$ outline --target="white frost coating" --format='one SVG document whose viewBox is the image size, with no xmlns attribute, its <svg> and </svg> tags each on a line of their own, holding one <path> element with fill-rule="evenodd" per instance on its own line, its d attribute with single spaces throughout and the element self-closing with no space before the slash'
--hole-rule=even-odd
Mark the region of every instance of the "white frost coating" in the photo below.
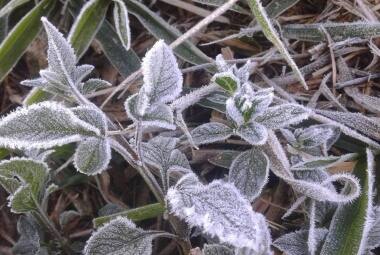
<svg viewBox="0 0 380 255">
<path fill-rule="evenodd" d="M 224 140 L 228 138 L 232 135 L 233 131 L 231 128 L 221 123 L 213 122 L 209 122 L 211 123 L 206 123 L 197 127 L 191 131 L 191 135 L 193 140 L 196 145 L 206 144 Z"/>
<path fill-rule="evenodd" d="M 114 0 L 114 4 L 115 2 L 113 13 L 116 31 L 123 45 L 127 51 L 130 49 L 131 43 L 131 36 L 129 22 L 128 13 L 127 8 L 124 2 L 120 0 Z"/>
<path fill-rule="evenodd" d="M 369 234 L 374 223 L 376 219 L 375 220 L 374 209 L 374 199 L 375 179 L 374 175 L 375 171 L 375 161 L 373 152 L 369 149 L 367 147 L 366 152 L 367 156 L 368 190 L 366 191 L 368 199 L 368 203 L 366 211 L 365 222 L 363 229 L 362 239 L 361 239 L 359 248 L 358 253 L 358 255 L 365 254 L 368 250 L 368 246 Z"/>
<path fill-rule="evenodd" d="M 255 198 L 259 196 L 263 188 L 266 184 L 268 180 L 269 170 L 269 161 L 266 155 L 260 151 L 256 149 L 251 149 L 240 154 L 235 158 L 231 165 L 229 173 L 229 181 L 233 183 L 241 192 L 241 193 L 247 197 L 251 203 Z"/>
<path fill-rule="evenodd" d="M 146 127 L 151 126 L 164 128 L 173 130 L 177 127 L 174 124 L 174 118 L 173 113 L 171 109 L 168 105 L 161 103 L 157 103 L 151 107 L 149 107 L 142 112 L 141 111 L 142 107 L 141 105 L 138 105 L 138 99 L 141 97 L 139 92 L 139 94 L 135 94 L 131 96 L 127 99 L 125 103 L 125 107 L 128 117 L 134 121 L 141 121 L 143 126 Z M 143 113 L 142 117 L 141 113 Z"/>
<path fill-rule="evenodd" d="M 309 217 L 310 227 L 309 225 L 308 239 L 307 241 L 308 245 L 308 249 L 310 253 L 310 255 L 315 255 L 317 248 L 318 241 L 317 240 L 315 231 L 316 231 L 315 221 L 316 209 L 316 202 L 313 200 L 312 199 L 310 206 Z"/>
<path fill-rule="evenodd" d="M 181 93 L 183 80 L 182 74 L 178 67 L 176 59 L 171 49 L 163 40 L 159 40 L 154 45 L 146 54 L 142 62 L 142 69 L 144 84 L 143 83 L 144 92 L 149 96 L 151 104 L 158 103 L 156 102 L 167 103 L 173 101 Z"/>
<path fill-rule="evenodd" d="M 0 145 L 5 147 L 14 148 L 48 148 L 73 142 L 78 141 L 87 136 L 100 136 L 100 130 L 76 117 L 72 111 L 60 104 L 53 102 L 42 102 L 44 103 L 35 104 L 29 107 L 19 108 L 15 111 L 9 114 L 0 120 Z"/>
<path fill-rule="evenodd" d="M 303 255 L 308 254 L 308 245 L 307 247 L 308 231 L 306 230 L 301 230 L 289 233 L 282 236 L 274 241 L 273 244 L 275 247 L 284 252 L 288 255 Z M 315 231 L 315 235 L 316 247 L 320 246 L 329 230 L 322 228 L 316 228 Z"/>
<path fill-rule="evenodd" d="M 234 91 L 230 89 L 232 89 L 236 90 L 240 88 L 240 81 L 231 71 L 227 71 L 227 72 L 216 73 L 211 79 L 211 82 L 217 83 L 220 86 L 226 90 L 230 92 L 232 92 Z M 224 84 L 220 84 L 216 82 L 218 78 L 219 79 L 223 79 L 224 78 L 228 78 L 232 80 L 234 84 L 225 84 L 228 86 L 224 86 Z M 231 85 L 236 88 L 231 88 L 231 86 L 229 85 Z"/>
<path fill-rule="evenodd" d="M 194 174 L 188 174 L 181 178 L 175 187 L 169 189 L 167 196 L 168 207 L 170 211 L 187 222 L 191 226 L 201 227 L 204 232 L 212 236 L 218 237 L 220 241 L 239 247 L 247 247 L 258 253 L 266 251 L 270 238 L 268 229 L 263 215 L 253 212 L 249 203 L 232 184 L 227 183 L 217 180 L 207 185 L 202 185 Z"/>
<path fill-rule="evenodd" d="M 226 112 L 229 117 L 239 126 L 244 124 L 244 118 L 242 114 L 236 106 L 235 101 L 232 97 L 230 98 L 228 98 L 226 102 Z"/>
<path fill-rule="evenodd" d="M 263 145 L 267 140 L 268 136 L 268 132 L 265 126 L 259 123 L 254 122 L 250 122 L 246 124 L 241 126 L 237 129 L 235 131 L 236 135 L 240 136 L 243 139 L 252 145 Z"/>
<path fill-rule="evenodd" d="M 49 47 L 48 48 L 48 61 L 50 70 L 59 74 L 64 74 L 67 78 L 74 69 L 77 61 L 73 48 L 69 44 L 64 37 L 62 33 L 59 32 L 57 28 L 52 25 L 44 16 L 41 20 L 43 24 L 47 34 Z"/>
<path fill-rule="evenodd" d="M 71 109 L 76 116 L 80 119 L 93 126 L 99 129 L 103 135 L 105 134 L 108 129 L 107 119 L 105 114 L 94 105 L 90 104 L 92 105 L 82 105 Z"/>
<path fill-rule="evenodd" d="M 227 72 L 230 68 L 226 61 L 225 61 L 223 56 L 222 54 L 218 54 L 216 57 L 216 61 L 215 62 L 217 67 L 220 72 Z"/>
<path fill-rule="evenodd" d="M 292 124 L 296 124 L 308 118 L 311 111 L 302 106 L 295 104 L 283 104 L 278 106 L 270 107 L 261 115 L 256 118 L 255 120 L 270 129 L 277 129 L 282 128 L 288 126 Z"/>
<path fill-rule="evenodd" d="M 380 207 L 378 206 L 377 206 L 373 208 L 373 218 L 374 220 L 371 226 L 370 232 L 369 232 L 368 236 L 367 247 L 368 249 L 372 249 L 380 246 Z"/>
<path fill-rule="evenodd" d="M 111 148 L 107 138 L 90 137 L 80 142 L 75 152 L 74 157 L 74 165 L 77 170 L 82 173 L 88 175 L 95 175 L 100 173 L 106 169 L 111 159 Z"/>
<path fill-rule="evenodd" d="M 234 254 L 233 250 L 226 246 L 218 244 L 205 244 L 202 251 L 203 253 L 203 255 L 234 255 Z"/>
<path fill-rule="evenodd" d="M 78 87 L 78 88 L 83 95 L 88 94 L 93 92 L 99 89 L 110 87 L 113 85 L 107 81 L 99 79 L 93 78 L 89 79 L 85 82 L 83 83 L 79 83 L 81 82 L 83 78 L 79 78 L 76 83 L 79 84 Z M 79 68 L 78 66 L 77 69 Z"/>
<path fill-rule="evenodd" d="M 367 117 L 360 113 L 352 113 L 344 112 L 346 113 L 341 112 L 321 110 L 317 110 L 317 113 L 322 115 L 334 121 L 351 128 L 359 131 L 367 136 L 372 138 L 376 140 L 380 140 L 380 122 L 373 119 Z M 347 134 L 351 136 L 353 135 Z M 344 132 L 344 130 L 341 131 Z"/>
<path fill-rule="evenodd" d="M 84 251 L 84 255 L 103 255 L 107 254 L 118 255 L 151 255 L 152 251 L 152 239 L 158 234 L 151 233 L 137 227 L 133 222 L 126 218 L 118 217 L 100 228 L 93 234 L 87 242 Z"/>
</svg>

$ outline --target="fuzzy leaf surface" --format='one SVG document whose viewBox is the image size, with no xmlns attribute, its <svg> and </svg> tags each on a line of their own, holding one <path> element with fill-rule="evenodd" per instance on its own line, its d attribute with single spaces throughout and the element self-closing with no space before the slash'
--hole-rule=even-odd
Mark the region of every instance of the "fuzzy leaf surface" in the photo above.
<svg viewBox="0 0 380 255">
<path fill-rule="evenodd" d="M 94 175 L 100 173 L 106 169 L 111 159 L 111 148 L 107 138 L 102 138 L 92 137 L 80 142 L 75 152 L 74 157 L 74 165 L 78 171 L 87 175 Z"/>
<path fill-rule="evenodd" d="M 197 127 L 191 131 L 191 135 L 193 139 L 194 143 L 198 145 L 211 143 L 224 140 L 228 138 L 232 135 L 233 131 L 231 128 L 221 123 L 213 122 L 209 122 L 211 123 L 206 123 L 201 125 Z"/>
<path fill-rule="evenodd" d="M 237 135 L 252 145 L 261 145 L 265 143 L 268 137 L 268 135 L 266 127 L 259 123 L 254 122 L 250 122 L 241 126 L 235 131 Z"/>
<path fill-rule="evenodd" d="M 268 180 L 269 170 L 269 164 L 268 159 L 264 153 L 260 151 L 255 149 L 251 149 L 240 154 L 234 159 L 230 168 L 229 175 L 229 181 L 235 185 L 240 191 L 244 195 L 252 202 L 261 192 Z"/>
<path fill-rule="evenodd" d="M 148 232 L 136 227 L 134 223 L 127 218 L 120 217 L 113 220 L 96 231 L 87 242 L 84 252 L 85 255 L 102 255 L 106 254 L 121 255 L 150 255 L 152 252 L 152 239 L 154 238 L 154 234 Z"/>
<path fill-rule="evenodd" d="M 108 130 L 107 124 L 107 120 L 105 114 L 96 107 L 93 105 L 86 105 L 84 106 L 80 106 L 73 108 L 72 109 L 73 113 L 81 120 L 95 127 L 100 130 L 103 135 Z"/>
<path fill-rule="evenodd" d="M 308 118 L 309 114 L 309 110 L 299 105 L 293 104 L 284 104 L 282 105 L 276 106 L 268 108 L 262 115 L 258 116 L 255 120 L 270 129 L 277 129 L 282 128 L 288 126 L 292 124 L 296 124 Z"/>
<path fill-rule="evenodd" d="M 206 244 L 205 246 L 204 244 L 203 251 L 202 249 L 204 255 L 234 255 L 234 254 L 233 250 L 232 250 L 226 246 L 221 245 L 217 244 Z"/>
<path fill-rule="evenodd" d="M 5 160 L 0 163 L 0 183 L 10 194 L 9 199 L 12 212 L 17 213 L 21 213 L 30 211 L 36 209 L 35 201 L 39 200 L 42 191 L 44 187 L 48 172 L 48 168 L 46 164 L 42 162 L 24 158 L 13 158 L 10 160 Z M 3 181 L 7 179 L 7 183 Z"/>
<path fill-rule="evenodd" d="M 96 136 L 100 135 L 100 130 L 77 118 L 72 111 L 60 104 L 51 102 L 43 102 L 32 106 L 18 109 L 0 120 L 0 145 L 12 148 L 48 148 L 73 142 L 78 141 L 87 136 Z"/>
<path fill-rule="evenodd" d="M 167 199 L 170 211 L 187 222 L 190 226 L 199 227 L 206 233 L 212 236 L 218 237 L 220 241 L 234 245 L 236 247 L 248 247 L 259 253 L 268 250 L 267 243 L 270 238 L 269 232 L 264 218 L 261 214 L 253 212 L 249 203 L 232 184 L 227 183 L 217 180 L 207 185 L 202 185 L 194 174 L 188 174 L 181 178 L 178 182 L 175 187 L 170 188 L 167 195 Z"/>
<path fill-rule="evenodd" d="M 142 70 L 144 78 L 144 84 L 141 90 L 141 92 L 146 94 L 150 100 L 150 103 L 153 104 L 158 102 L 165 103 L 172 101 L 181 93 L 183 79 L 182 74 L 178 67 L 176 59 L 172 51 L 168 45 L 167 46 L 163 40 L 159 40 L 146 54 L 142 62 Z"/>
</svg>

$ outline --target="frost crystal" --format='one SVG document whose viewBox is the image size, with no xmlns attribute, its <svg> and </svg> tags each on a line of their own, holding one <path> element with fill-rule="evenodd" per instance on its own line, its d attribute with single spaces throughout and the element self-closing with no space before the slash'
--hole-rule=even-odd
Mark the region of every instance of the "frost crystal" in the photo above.
<svg viewBox="0 0 380 255">
<path fill-rule="evenodd" d="M 267 250 L 267 244 L 270 239 L 269 232 L 265 223 L 265 219 L 261 214 L 253 212 L 249 203 L 232 184 L 227 183 L 217 180 L 207 185 L 203 185 L 199 182 L 194 174 L 188 174 L 181 178 L 174 188 L 170 188 L 167 197 L 169 210 L 179 217 L 185 220 L 191 226 L 201 227 L 205 233 L 218 237 L 221 242 L 228 243 L 237 247 L 247 247 L 258 253 L 262 252 Z"/>
<path fill-rule="evenodd" d="M 213 122 L 209 122 L 211 123 L 206 123 L 200 126 L 199 126 L 191 131 L 191 135 L 194 142 L 194 143 L 198 145 L 211 143 L 224 140 L 228 138 L 232 135 L 233 131 L 231 128 L 221 123 Z"/>
</svg>

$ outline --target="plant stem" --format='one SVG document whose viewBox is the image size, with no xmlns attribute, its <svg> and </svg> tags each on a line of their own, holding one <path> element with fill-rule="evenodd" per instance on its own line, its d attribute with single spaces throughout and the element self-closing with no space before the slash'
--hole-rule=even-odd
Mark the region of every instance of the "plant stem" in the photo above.
<svg viewBox="0 0 380 255">
<path fill-rule="evenodd" d="M 160 203 L 154 203 L 156 204 L 151 204 L 144 206 L 128 210 L 113 214 L 101 217 L 96 218 L 93 220 L 93 224 L 95 228 L 97 228 L 101 226 L 118 217 L 126 217 L 131 220 L 134 221 L 140 221 L 153 218 L 164 213 L 165 209 L 164 205 Z"/>
</svg>

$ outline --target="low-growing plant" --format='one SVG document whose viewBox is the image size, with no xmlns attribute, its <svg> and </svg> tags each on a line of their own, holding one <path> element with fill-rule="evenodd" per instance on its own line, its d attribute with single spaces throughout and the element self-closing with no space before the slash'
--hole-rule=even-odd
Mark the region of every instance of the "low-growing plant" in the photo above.
<svg viewBox="0 0 380 255">
<path fill-rule="evenodd" d="M 40 78 L 24 81 L 20 84 L 47 92 L 50 100 L 20 107 L 0 120 L 0 146 L 15 151 L 21 156 L 0 161 L 0 184 L 9 194 L 8 205 L 13 213 L 22 214 L 17 226 L 20 237 L 14 248 L 16 254 L 52 254 L 58 251 L 68 254 L 78 253 L 73 243 L 66 239 L 47 215 L 47 204 L 51 194 L 61 188 L 54 182 L 58 172 L 50 169 L 49 158 L 57 148 L 67 144 L 75 144 L 75 153 L 71 159 L 78 172 L 95 177 L 108 169 L 114 151 L 138 171 L 158 203 L 140 211 L 150 211 L 152 217 L 162 214 L 172 227 L 172 232 L 142 229 L 133 222 L 133 210 L 121 212 L 93 220 L 97 228 L 80 251 L 86 254 L 152 254 L 152 241 L 156 238 L 174 239 L 183 254 L 195 253 L 190 240 L 193 228 L 209 242 L 198 253 L 207 255 L 226 254 L 273 255 L 273 246 L 290 255 L 319 254 L 367 254 L 380 245 L 380 208 L 374 204 L 374 183 L 375 157 L 379 149 L 379 121 L 360 114 L 311 109 L 294 101 L 290 102 L 277 96 L 276 88 L 258 88 L 249 78 L 257 64 L 248 60 L 240 66 L 230 63 L 220 55 L 216 56 L 214 74 L 207 85 L 184 93 L 183 77 L 172 48 L 163 40 L 158 40 L 146 53 L 139 71 L 134 74 L 143 76 L 143 82 L 137 93 L 128 96 L 124 104 L 126 114 L 132 124 L 121 129 L 101 108 L 87 98 L 88 94 L 112 86 L 109 82 L 99 79 L 87 78 L 95 67 L 86 64 L 78 65 L 78 57 L 89 42 L 81 41 L 77 36 L 77 30 L 72 30 L 67 39 L 43 16 L 42 21 L 48 40 L 47 60 L 49 66 L 40 72 Z M 305 210 L 309 224 L 299 230 L 285 234 L 272 241 L 270 223 L 262 213 L 253 210 L 251 204 L 262 195 L 271 173 L 293 189 L 296 199 L 282 218 L 290 217 L 300 208 Z M 207 183 L 197 175 L 198 171 L 188 160 L 186 149 L 224 141 L 230 139 L 243 143 L 245 150 L 220 152 L 215 163 L 229 169 L 228 176 Z M 221 117 L 193 128 L 186 123 L 182 115 L 186 109 L 205 100 L 217 100 L 220 106 Z M 249 0 L 249 4 L 267 36 L 285 57 L 302 83 L 306 87 L 303 77 L 281 41 L 259 1 Z M 117 36 L 126 50 L 130 49 L 131 41 L 127 7 L 123 1 L 115 0 L 113 12 Z M 365 143 L 366 150 L 337 156 L 329 154 L 341 133 Z M 329 169 L 348 161 L 356 161 L 353 173 L 331 173 Z M 92 14 L 90 10 L 98 1 L 89 1 L 73 26 L 84 28 L 81 17 Z M 298 38 L 302 28 L 287 27 L 284 34 Z M 76 217 L 77 211 L 66 211 L 59 220 L 61 226 L 71 217 Z M 325 25 L 328 31 L 336 29 L 336 25 Z M 182 132 L 164 132 L 179 128 Z"/>
</svg>

